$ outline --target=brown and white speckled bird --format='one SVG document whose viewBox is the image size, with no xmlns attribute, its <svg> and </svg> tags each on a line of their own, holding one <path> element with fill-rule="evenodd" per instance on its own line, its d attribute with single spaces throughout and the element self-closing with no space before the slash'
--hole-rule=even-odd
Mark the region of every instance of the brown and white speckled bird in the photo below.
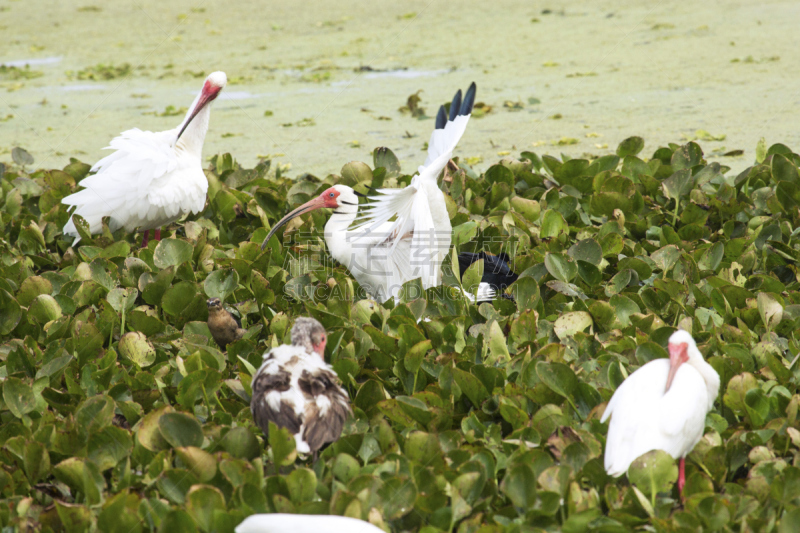
<svg viewBox="0 0 800 533">
<path fill-rule="evenodd" d="M 224 350 L 227 345 L 242 338 L 246 331 L 234 316 L 224 308 L 219 298 L 212 298 L 207 300 L 208 312 L 208 319 L 207 323 L 212 336 L 217 344 Z"/>
<path fill-rule="evenodd" d="M 251 408 L 256 424 L 267 434 L 270 421 L 294 434 L 297 451 L 301 453 L 315 453 L 327 443 L 336 441 L 340 437 L 345 420 L 352 414 L 347 391 L 343 389 L 336 373 L 324 360 L 324 353 L 327 337 L 324 327 L 314 318 L 301 317 L 296 320 L 291 333 L 292 345 L 284 345 L 271 349 L 263 355 L 263 363 L 253 378 Z"/>
</svg>

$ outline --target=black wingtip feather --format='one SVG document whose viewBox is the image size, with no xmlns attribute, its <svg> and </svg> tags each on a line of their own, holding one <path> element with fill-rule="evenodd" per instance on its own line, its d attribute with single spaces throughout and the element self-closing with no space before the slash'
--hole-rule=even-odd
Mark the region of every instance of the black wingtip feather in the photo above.
<svg viewBox="0 0 800 533">
<path fill-rule="evenodd" d="M 476 91 L 476 85 L 474 81 L 468 89 L 460 108 L 459 115 L 467 115 L 471 114 L 473 107 L 475 99 Z"/>
<path fill-rule="evenodd" d="M 458 116 L 459 110 L 461 106 L 462 97 L 462 93 L 460 88 L 455 95 L 452 101 L 450 106 L 449 121 L 453 121 Z"/>
<path fill-rule="evenodd" d="M 441 106 L 437 115 L 436 120 L 435 129 L 444 129 L 446 125 L 448 118 L 444 106 Z"/>
</svg>

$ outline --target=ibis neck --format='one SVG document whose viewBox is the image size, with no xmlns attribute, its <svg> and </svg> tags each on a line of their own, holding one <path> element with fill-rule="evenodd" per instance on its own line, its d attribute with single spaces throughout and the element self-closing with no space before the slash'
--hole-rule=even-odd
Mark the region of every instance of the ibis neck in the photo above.
<svg viewBox="0 0 800 533">
<path fill-rule="evenodd" d="M 333 258 L 347 268 L 349 268 L 352 257 L 352 243 L 348 237 L 348 229 L 355 219 L 357 215 L 357 206 L 340 206 L 331 216 L 325 226 L 324 234 L 326 243 L 330 253 Z"/>
<path fill-rule="evenodd" d="M 699 372 L 705 381 L 708 392 L 709 402 L 709 409 L 713 408 L 713 404 L 718 394 L 720 383 L 720 379 L 719 375 L 710 364 L 701 358 L 692 358 L 685 364 L 689 364 Z"/>
<path fill-rule="evenodd" d="M 202 109 L 195 116 L 188 125 L 179 139 L 176 144 L 176 148 L 181 149 L 197 157 L 201 157 L 204 141 L 209 125 L 211 104 L 209 103 Z M 197 104 L 196 100 L 179 127 L 178 132 L 180 130 L 191 115 L 192 111 Z"/>
</svg>

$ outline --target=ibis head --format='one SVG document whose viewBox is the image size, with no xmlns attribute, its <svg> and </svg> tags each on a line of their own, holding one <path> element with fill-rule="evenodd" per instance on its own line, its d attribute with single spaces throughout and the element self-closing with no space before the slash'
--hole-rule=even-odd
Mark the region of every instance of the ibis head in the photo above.
<svg viewBox="0 0 800 533">
<path fill-rule="evenodd" d="M 227 78 L 224 72 L 218 71 L 210 74 L 206 79 L 200 94 L 193 105 L 189 115 L 183 124 L 177 136 L 178 140 L 194 118 L 211 102 L 215 100 L 221 91 L 227 85 Z"/>
<path fill-rule="evenodd" d="M 325 190 L 317 197 L 291 211 L 275 224 L 261 246 L 262 251 L 264 249 L 271 238 L 278 230 L 292 219 L 303 214 L 319 209 L 326 208 L 334 209 L 334 213 L 342 214 L 345 212 L 352 212 L 357 211 L 358 205 L 358 199 L 356 193 L 351 187 L 337 184 Z"/>
</svg>

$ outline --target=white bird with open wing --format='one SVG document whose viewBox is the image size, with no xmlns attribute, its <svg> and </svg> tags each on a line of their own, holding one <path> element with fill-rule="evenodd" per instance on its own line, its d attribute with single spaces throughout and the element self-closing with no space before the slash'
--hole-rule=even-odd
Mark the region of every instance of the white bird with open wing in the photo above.
<svg viewBox="0 0 800 533">
<path fill-rule="evenodd" d="M 191 212 L 198 213 L 204 208 L 208 183 L 202 168 L 202 149 L 210 118 L 210 105 L 227 83 L 225 72 L 214 72 L 208 76 L 183 121 L 177 128 L 160 132 L 143 131 L 136 128 L 126 131 L 112 140 L 108 149 L 116 150 L 92 166 L 91 174 L 80 182 L 81 190 L 64 198 L 61 203 L 76 207 L 72 214 L 78 214 L 88 222 L 91 234 L 102 232 L 102 219 L 106 216 L 110 217 L 109 227 L 113 231 L 121 227 L 133 232 L 137 227 L 144 232 L 143 247 L 147 244 L 150 229 L 156 229 L 156 239 L 160 239 L 160 228 Z M 81 238 L 71 216 L 63 229 L 64 234 L 76 237 L 72 245 L 79 243 Z"/>
<path fill-rule="evenodd" d="M 379 189 L 376 196 L 370 196 L 362 214 L 358 216 L 358 194 L 349 186 L 338 184 L 325 190 L 321 195 L 290 212 L 274 226 L 262 244 L 263 250 L 276 231 L 294 217 L 321 208 L 333 208 L 333 213 L 325 226 L 325 241 L 332 257 L 346 267 L 364 289 L 381 302 L 398 295 L 403 284 L 420 277 L 424 289 L 440 285 L 442 281 L 441 265 L 450 247 L 452 230 L 443 193 L 437 183 L 437 179 L 452 157 L 454 149 L 466 129 L 475 99 L 476 86 L 473 82 L 463 98 L 459 89 L 450 105 L 449 118 L 443 106 L 439 109 L 435 129 L 430 138 L 427 158 L 407 187 L 400 189 Z M 348 229 L 355 222 L 359 224 L 353 229 Z"/>
</svg>

